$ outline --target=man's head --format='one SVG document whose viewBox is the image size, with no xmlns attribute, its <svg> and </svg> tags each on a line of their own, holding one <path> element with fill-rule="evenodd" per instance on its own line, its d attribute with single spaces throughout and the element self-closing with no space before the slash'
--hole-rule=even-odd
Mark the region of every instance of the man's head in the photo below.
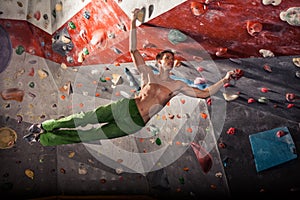
<svg viewBox="0 0 300 200">
<path fill-rule="evenodd" d="M 170 50 L 164 50 L 157 54 L 156 59 L 157 64 L 162 67 L 165 68 L 167 67 L 167 69 L 172 69 L 174 65 L 174 53 Z"/>
</svg>

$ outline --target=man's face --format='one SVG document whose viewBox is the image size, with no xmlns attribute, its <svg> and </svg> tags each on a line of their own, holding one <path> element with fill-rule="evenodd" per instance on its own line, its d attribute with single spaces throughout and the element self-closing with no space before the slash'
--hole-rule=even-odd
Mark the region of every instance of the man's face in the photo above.
<svg viewBox="0 0 300 200">
<path fill-rule="evenodd" d="M 174 65 L 174 56 L 170 53 L 165 53 L 160 61 L 161 66 L 167 69 L 172 69 Z"/>
</svg>

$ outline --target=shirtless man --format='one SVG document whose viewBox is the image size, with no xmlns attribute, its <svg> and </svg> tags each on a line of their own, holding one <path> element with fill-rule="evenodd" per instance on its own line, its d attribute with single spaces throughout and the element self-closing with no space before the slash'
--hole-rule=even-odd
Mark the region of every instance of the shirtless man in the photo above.
<svg viewBox="0 0 300 200">
<path fill-rule="evenodd" d="M 224 83 L 228 83 L 232 78 L 235 73 L 234 71 L 227 72 L 226 76 L 211 86 L 202 90 L 190 86 L 179 80 L 174 80 L 169 77 L 170 73 L 174 65 L 174 52 L 167 50 L 163 51 L 156 56 L 156 59 L 159 70 L 159 74 L 154 74 L 152 68 L 146 65 L 144 60 L 137 48 L 136 22 L 140 9 L 135 9 L 132 13 L 130 35 L 130 53 L 134 64 L 140 73 L 141 77 L 141 89 L 138 95 L 133 99 L 121 99 L 108 105 L 100 106 L 91 111 L 78 113 L 59 119 L 52 119 L 44 121 L 42 124 L 33 124 L 29 129 L 29 133 L 22 138 L 31 143 L 38 141 L 44 146 L 49 146 L 83 142 L 87 142 L 95 140 L 108 139 L 120 137 L 135 133 L 143 128 L 152 117 L 164 108 L 165 105 L 175 96 L 180 93 L 197 98 L 206 98 L 216 93 L 222 87 Z M 86 130 L 73 129 L 91 124 L 98 124 L 105 123 L 104 125 Z"/>
</svg>

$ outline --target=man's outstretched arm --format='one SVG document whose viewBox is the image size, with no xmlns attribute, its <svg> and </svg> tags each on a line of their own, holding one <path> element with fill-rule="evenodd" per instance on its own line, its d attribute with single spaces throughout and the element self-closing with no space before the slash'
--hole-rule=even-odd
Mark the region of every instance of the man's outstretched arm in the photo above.
<svg viewBox="0 0 300 200">
<path fill-rule="evenodd" d="M 140 65 L 144 65 L 145 63 L 145 62 L 142 56 L 138 50 L 137 49 L 137 39 L 136 22 L 138 14 L 140 11 L 141 10 L 137 8 L 132 11 L 131 24 L 129 39 L 129 49 L 133 62 L 138 69 Z"/>
<path fill-rule="evenodd" d="M 199 88 L 194 88 L 187 85 L 181 88 L 181 93 L 182 93 L 188 96 L 199 98 L 206 98 L 213 95 L 219 91 L 223 86 L 226 83 L 230 82 L 231 78 L 232 80 L 232 76 L 234 73 L 234 71 L 230 71 L 225 75 L 226 76 L 214 84 L 208 87 L 203 90 L 197 89 Z"/>
</svg>

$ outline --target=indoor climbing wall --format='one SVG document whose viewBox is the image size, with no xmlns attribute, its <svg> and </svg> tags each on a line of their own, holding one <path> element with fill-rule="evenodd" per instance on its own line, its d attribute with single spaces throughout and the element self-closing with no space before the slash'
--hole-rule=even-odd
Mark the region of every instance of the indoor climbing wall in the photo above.
<svg viewBox="0 0 300 200">
<path fill-rule="evenodd" d="M 0 111 L 1 131 L 15 131 L 9 142 L 1 140 L 0 192 L 3 196 L 29 198 L 63 195 L 121 195 L 142 194 L 160 199 L 185 197 L 196 199 L 207 197 L 227 197 L 238 194 L 244 198 L 246 194 L 268 194 L 282 191 L 289 192 L 299 191 L 299 144 L 299 99 L 300 57 L 299 0 L 173 0 L 167 3 L 163 0 L 50 0 L 0 0 L 0 84 L 1 88 Z M 123 97 L 132 97 L 138 92 L 140 81 L 128 51 L 128 41 L 130 26 L 130 12 L 136 7 L 143 8 L 145 14 L 138 26 L 138 47 L 147 63 L 153 67 L 156 53 L 164 49 L 173 49 L 176 53 L 176 59 L 182 61 L 180 67 L 174 69 L 170 77 L 202 89 L 217 81 L 229 70 L 240 68 L 246 73 L 239 81 L 224 85 L 220 92 L 211 98 L 198 100 L 181 95 L 175 98 L 139 132 L 124 138 L 47 148 L 40 145 L 29 145 L 22 138 L 31 124 L 91 109 Z M 272 155 L 268 161 L 263 159 L 262 150 Z M 258 140 L 262 134 L 266 134 L 268 141 Z"/>
</svg>

